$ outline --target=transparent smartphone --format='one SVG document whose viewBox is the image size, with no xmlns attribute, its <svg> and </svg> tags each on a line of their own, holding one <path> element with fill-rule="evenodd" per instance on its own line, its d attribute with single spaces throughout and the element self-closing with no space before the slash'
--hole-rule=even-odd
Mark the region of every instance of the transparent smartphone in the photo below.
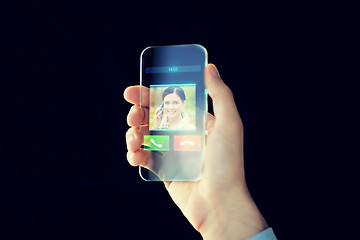
<svg viewBox="0 0 360 240">
<path fill-rule="evenodd" d="M 140 79 L 141 91 L 141 98 L 147 97 L 141 100 L 141 108 L 147 108 L 149 112 L 148 116 L 149 124 L 140 126 L 140 131 L 144 135 L 143 148 L 148 160 L 146 165 L 139 168 L 139 173 L 144 180 L 151 181 L 197 181 L 201 178 L 205 146 L 205 119 L 207 111 L 207 95 L 204 84 L 204 69 L 207 64 L 207 50 L 200 45 L 195 44 L 191 45 L 181 45 L 150 47 L 144 49 L 141 55 L 141 75 Z"/>
</svg>

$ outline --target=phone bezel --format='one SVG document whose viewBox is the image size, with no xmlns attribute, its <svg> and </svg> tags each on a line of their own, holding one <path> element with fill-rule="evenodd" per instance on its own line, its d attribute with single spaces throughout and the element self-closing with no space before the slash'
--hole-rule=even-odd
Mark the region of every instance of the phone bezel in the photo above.
<svg viewBox="0 0 360 240">
<path fill-rule="evenodd" d="M 144 57 L 149 51 L 150 50 L 162 48 L 183 47 L 194 47 L 200 49 L 203 54 L 203 58 L 201 60 L 201 64 L 199 60 L 199 62 L 203 67 L 203 72 L 208 63 L 208 55 L 207 51 L 202 45 L 198 44 L 186 44 L 182 45 L 178 45 L 156 46 L 151 46 L 147 47 L 141 52 L 140 59 L 140 86 L 144 85 L 143 79 L 144 71 L 145 67 L 150 66 L 154 66 L 154 64 L 150 65 L 145 65 L 144 62 Z M 167 179 L 151 180 L 144 177 L 142 173 L 142 168 L 143 167 L 139 166 L 139 174 L 143 180 L 148 181 L 197 181 L 201 179 L 202 174 L 200 173 L 198 178 L 190 179 Z M 203 84 L 204 96 L 205 114 L 206 114 L 208 110 L 207 97 L 208 95 L 204 85 Z M 206 135 L 206 125 L 205 127 L 206 116 L 204 116 L 203 127 L 202 137 L 205 138 Z M 203 147 L 201 155 L 202 157 L 203 158 L 205 153 L 205 139 L 204 140 Z M 142 101 L 142 96 L 140 93 L 140 104 Z M 201 158 L 201 160 L 203 164 L 203 159 L 202 160 Z M 197 81 L 195 84 L 197 85 Z M 196 101 L 196 105 L 198 104 Z M 198 126 L 197 123 L 196 126 Z"/>
</svg>

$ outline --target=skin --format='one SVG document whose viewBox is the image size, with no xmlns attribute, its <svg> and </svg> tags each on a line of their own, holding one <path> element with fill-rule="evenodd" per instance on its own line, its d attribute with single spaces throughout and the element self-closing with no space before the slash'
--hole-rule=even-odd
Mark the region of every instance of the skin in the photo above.
<svg viewBox="0 0 360 240">
<path fill-rule="evenodd" d="M 164 99 L 164 110 L 169 119 L 170 127 L 175 126 L 181 121 L 181 113 L 186 101 L 183 102 L 179 96 L 175 93 L 171 93 L 173 94 L 168 94 Z M 154 116 L 155 123 L 154 124 L 154 128 L 158 128 L 161 122 L 162 118 L 159 117 L 160 113 Z"/>
<path fill-rule="evenodd" d="M 212 63 L 205 68 L 204 78 L 206 88 L 213 101 L 214 112 L 215 116 L 208 114 L 206 125 L 207 129 L 205 159 L 202 179 L 197 182 L 164 182 L 165 187 L 174 201 L 191 224 L 206 240 L 219 239 L 246 239 L 269 227 L 261 214 L 247 189 L 244 172 L 243 143 L 243 125 L 235 104 L 232 92 L 222 80 L 216 68 Z M 139 108 L 140 86 L 127 87 L 124 93 L 125 99 L 134 105 L 129 112 L 127 119 L 130 128 L 126 134 L 126 138 L 128 150 L 127 159 L 132 166 L 142 165 L 146 167 L 148 160 L 148 152 L 140 149 L 143 137 L 139 131 L 140 124 L 148 124 L 148 107 Z M 148 88 L 143 88 L 142 106 L 149 106 L 148 99 L 149 92 Z"/>
</svg>

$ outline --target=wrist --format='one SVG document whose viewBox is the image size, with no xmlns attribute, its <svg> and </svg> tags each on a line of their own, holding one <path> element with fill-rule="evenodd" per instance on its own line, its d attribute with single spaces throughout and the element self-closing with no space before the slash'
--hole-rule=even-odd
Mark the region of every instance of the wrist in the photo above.
<svg viewBox="0 0 360 240">
<path fill-rule="evenodd" d="M 226 203 L 222 202 L 213 203 L 209 214 L 199 230 L 202 236 L 205 240 L 230 239 L 247 239 L 269 227 L 251 197 L 249 196 L 246 200 L 229 202 Z"/>
</svg>

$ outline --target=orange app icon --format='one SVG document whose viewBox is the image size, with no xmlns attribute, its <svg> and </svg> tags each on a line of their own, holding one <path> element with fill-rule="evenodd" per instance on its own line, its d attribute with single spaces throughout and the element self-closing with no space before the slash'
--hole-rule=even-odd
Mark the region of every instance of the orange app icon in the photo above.
<svg viewBox="0 0 360 240">
<path fill-rule="evenodd" d="M 184 135 L 180 136 L 176 136 L 174 137 L 175 143 L 174 150 L 177 151 L 200 151 L 201 149 L 201 136 L 193 136 Z"/>
</svg>

